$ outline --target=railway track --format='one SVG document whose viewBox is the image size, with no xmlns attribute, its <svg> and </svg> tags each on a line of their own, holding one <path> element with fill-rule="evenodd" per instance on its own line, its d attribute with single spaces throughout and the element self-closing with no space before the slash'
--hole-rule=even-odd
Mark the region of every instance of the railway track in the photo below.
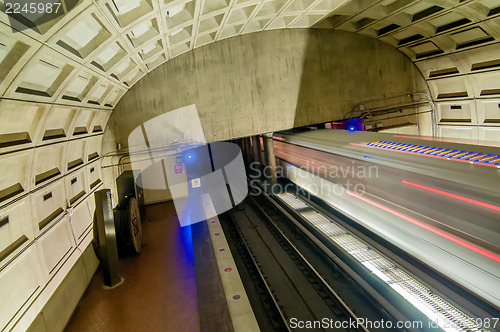
<svg viewBox="0 0 500 332">
<path fill-rule="evenodd" d="M 246 285 L 248 293 L 257 295 L 258 301 L 254 299 L 253 308 L 259 313 L 266 316 L 265 322 L 260 321 L 262 330 L 285 331 L 302 330 L 312 326 L 312 330 L 319 331 L 369 331 L 361 324 L 353 324 L 358 318 L 355 313 L 341 298 L 338 294 L 316 269 L 317 262 L 311 263 L 300 251 L 294 243 L 298 239 L 295 237 L 291 240 L 279 226 L 284 217 L 263 198 L 249 197 L 245 202 L 223 216 L 223 225 L 231 234 L 231 238 L 236 239 L 236 249 L 243 265 L 247 270 L 247 275 L 252 281 L 252 286 Z"/>
</svg>

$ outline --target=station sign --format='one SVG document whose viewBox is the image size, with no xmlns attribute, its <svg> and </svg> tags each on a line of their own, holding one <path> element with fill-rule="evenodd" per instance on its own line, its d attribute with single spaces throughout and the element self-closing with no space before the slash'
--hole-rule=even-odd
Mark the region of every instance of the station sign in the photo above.
<svg viewBox="0 0 500 332">
<path fill-rule="evenodd" d="M 184 171 L 183 170 L 182 164 L 175 164 L 174 171 L 175 169 L 175 174 L 180 174 Z"/>
<path fill-rule="evenodd" d="M 196 188 L 201 186 L 201 178 L 196 178 L 191 180 L 191 184 L 192 188 Z"/>
</svg>

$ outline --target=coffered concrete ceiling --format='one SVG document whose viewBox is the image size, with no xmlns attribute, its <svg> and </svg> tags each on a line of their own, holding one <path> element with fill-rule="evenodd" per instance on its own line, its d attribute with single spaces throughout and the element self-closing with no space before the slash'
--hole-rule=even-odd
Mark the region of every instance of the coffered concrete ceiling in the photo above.
<svg viewBox="0 0 500 332">
<path fill-rule="evenodd" d="M 432 97 L 436 104 L 437 110 L 435 120 L 438 126 L 438 135 L 484 140 L 499 141 L 500 111 L 500 2 L 496 0 L 423 0 L 419 1 L 403 0 L 363 1 L 349 1 L 335 10 L 325 19 L 313 26 L 354 32 L 376 38 L 393 46 L 408 56 L 420 70 L 427 81 Z"/>
<path fill-rule="evenodd" d="M 451 134 L 478 137 L 477 126 L 485 127 L 484 135 L 488 136 L 490 127 L 500 126 L 499 104 L 500 90 L 498 71 L 500 67 L 500 3 L 496 0 L 193 0 L 81 0 L 67 14 L 31 29 L 15 32 L 11 29 L 4 2 L 0 2 L 0 75 L 1 115 L 13 108 L 37 109 L 19 117 L 5 115 L 1 130 L 12 135 L 10 128 L 17 127 L 22 132 L 31 132 L 32 141 L 40 141 L 47 130 L 55 126 L 72 132 L 77 127 L 88 127 L 87 132 L 104 128 L 110 112 L 129 88 L 159 65 L 194 48 L 234 36 L 272 29 L 317 27 L 349 31 L 369 36 L 390 44 L 408 56 L 418 67 L 426 79 L 438 109 L 437 122 L 444 126 L 453 126 Z M 69 118 L 63 121 L 57 112 Z M 51 124 L 57 120 L 62 124 Z"/>
</svg>

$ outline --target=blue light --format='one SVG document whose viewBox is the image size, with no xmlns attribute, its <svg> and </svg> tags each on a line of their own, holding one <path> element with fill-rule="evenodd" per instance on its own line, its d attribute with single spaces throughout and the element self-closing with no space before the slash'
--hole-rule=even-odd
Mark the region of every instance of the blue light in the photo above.
<svg viewBox="0 0 500 332">
<path fill-rule="evenodd" d="M 361 119 L 359 118 L 353 118 L 345 120 L 345 126 L 346 130 L 353 132 L 356 131 L 362 131 L 363 129 L 363 124 Z"/>
<path fill-rule="evenodd" d="M 191 151 L 187 152 L 183 155 L 183 159 L 185 163 L 189 163 L 189 164 L 193 163 L 196 159 L 197 157 L 195 152 L 194 151 Z"/>
<path fill-rule="evenodd" d="M 181 252 L 181 256 L 186 259 L 184 260 L 180 260 L 180 262 L 185 264 L 187 266 L 194 266 L 194 257 L 193 244 L 191 222 L 189 222 L 189 224 L 180 228 L 180 236 L 181 236 L 185 251 L 184 255 L 183 256 Z"/>
</svg>

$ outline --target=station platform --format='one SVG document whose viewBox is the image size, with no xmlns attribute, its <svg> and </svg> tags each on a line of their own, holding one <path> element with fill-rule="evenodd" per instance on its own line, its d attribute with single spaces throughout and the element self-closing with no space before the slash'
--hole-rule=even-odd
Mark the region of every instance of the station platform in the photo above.
<svg viewBox="0 0 500 332">
<path fill-rule="evenodd" d="M 120 257 L 120 271 L 124 281 L 121 285 L 113 289 L 104 289 L 101 267 L 97 272 L 66 327 L 66 332 L 105 331 L 238 331 L 242 322 L 255 319 L 251 310 L 229 249 L 220 251 L 224 245 L 216 242 L 225 241 L 223 233 L 218 230 L 218 219 L 214 218 L 185 227 L 179 225 L 173 202 L 167 202 L 147 206 L 143 220 L 143 245 L 140 255 Z M 236 301 L 228 290 L 236 288 L 239 295 Z M 226 265 L 230 267 L 231 274 L 226 273 Z M 217 240 L 212 240 L 215 234 Z"/>
</svg>

